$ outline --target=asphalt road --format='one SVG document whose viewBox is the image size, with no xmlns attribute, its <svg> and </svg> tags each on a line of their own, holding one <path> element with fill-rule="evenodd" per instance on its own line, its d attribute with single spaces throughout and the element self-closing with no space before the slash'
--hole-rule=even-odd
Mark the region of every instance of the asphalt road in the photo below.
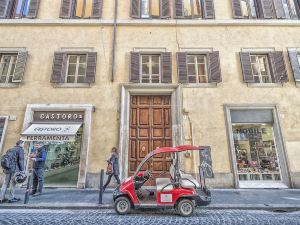
<svg viewBox="0 0 300 225">
<path fill-rule="evenodd" d="M 187 224 L 190 225 L 196 224 L 215 225 L 223 224 L 221 225 L 263 225 L 267 224 L 274 225 L 300 225 L 300 212 L 275 212 L 248 210 L 196 210 L 194 216 L 188 218 L 184 218 L 176 215 L 172 210 L 156 211 L 158 210 L 144 211 L 137 211 L 125 216 L 119 216 L 112 210 L 107 209 L 105 210 L 37 210 L 30 209 L 26 210 L 14 209 L 0 209 L 0 225 L 57 225 L 55 224 L 64 225 L 64 224 L 71 225 L 91 225 L 95 224 L 100 225 L 113 225 L 120 224 L 141 225 L 145 224 L 168 225 L 174 225 L 178 224 L 183 225 Z"/>
</svg>

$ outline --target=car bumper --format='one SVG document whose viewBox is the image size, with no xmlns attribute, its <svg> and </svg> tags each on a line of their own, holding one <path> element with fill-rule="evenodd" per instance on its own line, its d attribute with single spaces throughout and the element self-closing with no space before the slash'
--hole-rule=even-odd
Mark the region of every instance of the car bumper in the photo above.
<svg viewBox="0 0 300 225">
<path fill-rule="evenodd" d="M 124 194 L 120 191 L 120 185 L 118 185 L 113 192 L 113 199 L 114 201 L 120 196 Z"/>
</svg>

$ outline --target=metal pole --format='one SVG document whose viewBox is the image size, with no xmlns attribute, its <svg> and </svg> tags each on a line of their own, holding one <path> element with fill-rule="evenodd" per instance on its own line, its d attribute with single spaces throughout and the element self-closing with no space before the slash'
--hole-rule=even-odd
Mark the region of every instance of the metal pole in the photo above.
<svg viewBox="0 0 300 225">
<path fill-rule="evenodd" d="M 99 190 L 100 188 L 99 193 L 99 204 L 103 204 L 103 185 L 104 181 L 103 183 L 104 179 L 104 171 L 105 170 L 101 169 L 100 174 L 100 186 Z"/>
<path fill-rule="evenodd" d="M 28 204 L 29 200 L 29 197 L 31 189 L 32 183 L 32 169 L 29 170 L 29 175 L 26 189 L 24 201 L 24 204 Z"/>
</svg>

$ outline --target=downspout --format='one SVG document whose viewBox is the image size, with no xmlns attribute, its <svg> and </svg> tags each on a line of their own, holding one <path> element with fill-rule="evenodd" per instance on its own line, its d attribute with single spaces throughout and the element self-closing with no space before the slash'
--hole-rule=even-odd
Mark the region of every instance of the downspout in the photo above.
<svg viewBox="0 0 300 225">
<path fill-rule="evenodd" d="M 115 78 L 115 55 L 116 41 L 117 25 L 117 21 L 118 5 L 118 0 L 115 0 L 115 4 L 114 19 L 114 26 L 113 35 L 112 52 L 112 74 L 111 81 L 114 82 Z"/>
</svg>

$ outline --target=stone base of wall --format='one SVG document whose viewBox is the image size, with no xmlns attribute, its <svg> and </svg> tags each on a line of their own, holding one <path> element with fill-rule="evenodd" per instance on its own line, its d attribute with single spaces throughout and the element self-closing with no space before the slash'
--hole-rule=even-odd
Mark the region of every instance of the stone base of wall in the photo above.
<svg viewBox="0 0 300 225">
<path fill-rule="evenodd" d="M 87 173 L 86 182 L 86 188 L 99 188 L 100 186 L 100 173 Z M 107 186 L 110 188 L 116 187 L 117 185 L 117 183 L 114 177 L 112 177 L 110 184 Z M 108 177 L 105 173 L 104 176 L 104 185 L 107 180 L 107 176 Z"/>
<path fill-rule="evenodd" d="M 292 183 L 292 188 L 298 189 L 299 187 L 300 189 L 300 172 L 293 172 L 291 173 Z"/>
</svg>

